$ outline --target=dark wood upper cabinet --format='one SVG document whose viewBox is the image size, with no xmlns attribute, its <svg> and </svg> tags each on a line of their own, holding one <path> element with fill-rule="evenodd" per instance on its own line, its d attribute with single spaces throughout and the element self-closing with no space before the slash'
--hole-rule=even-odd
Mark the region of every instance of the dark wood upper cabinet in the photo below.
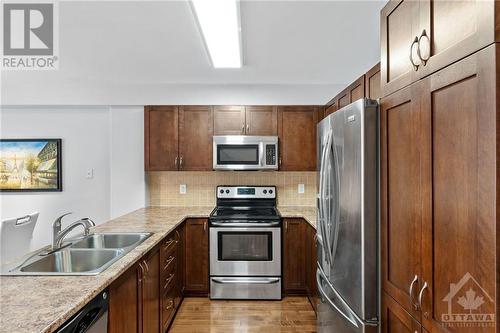
<svg viewBox="0 0 500 333">
<path fill-rule="evenodd" d="M 424 333 L 420 324 L 394 300 L 390 296 L 383 292 L 382 293 L 382 308 L 381 312 L 382 320 L 382 333 Z"/>
<path fill-rule="evenodd" d="M 498 258 L 495 252 L 497 248 L 498 188 L 495 181 L 498 177 L 498 115 L 496 95 L 498 91 L 496 76 L 500 51 L 498 44 L 494 44 L 424 79 L 421 86 L 422 110 L 421 118 L 426 130 L 421 132 L 423 158 L 421 169 L 424 197 L 422 204 L 422 218 L 423 280 L 428 286 L 422 293 L 422 324 L 430 332 L 465 332 L 461 327 L 446 327 L 442 319 L 449 309 L 445 298 L 450 292 L 450 284 L 460 285 L 464 278 L 469 281 L 453 296 L 452 303 L 458 307 L 452 310 L 462 313 L 470 313 L 456 303 L 470 288 L 475 291 L 477 297 L 482 297 L 484 302 L 474 313 L 495 313 L 497 300 Z M 466 332 L 495 332 L 495 328 L 474 326 Z"/>
<path fill-rule="evenodd" d="M 418 320 L 420 313 L 413 305 L 416 301 L 421 279 L 421 247 L 421 224 L 422 180 L 420 175 L 422 162 L 420 137 L 422 130 L 419 119 L 420 115 L 420 103 L 418 91 L 412 85 L 382 99 L 380 109 L 381 145 L 381 218 L 382 264 L 382 287 Z M 409 292 L 412 288 L 412 302 Z"/>
<path fill-rule="evenodd" d="M 144 127 L 145 131 L 145 171 L 163 171 L 178 170 L 178 107 L 176 106 L 147 106 L 145 109 Z"/>
<path fill-rule="evenodd" d="M 245 106 L 245 135 L 251 135 L 268 136 L 277 135 L 277 106 Z"/>
<path fill-rule="evenodd" d="M 108 332 L 113 333 L 131 332 L 132 333 L 139 332 L 139 284 L 137 266 L 131 267 L 109 286 L 109 303 Z"/>
<path fill-rule="evenodd" d="M 382 96 L 386 96 L 393 92 L 410 84 L 415 80 L 416 76 L 415 71 L 421 63 L 418 57 L 417 52 L 419 16 L 419 1 L 407 0 L 390 0 L 381 12 L 381 82 Z"/>
<path fill-rule="evenodd" d="M 349 99 L 349 103 L 355 102 L 356 101 L 365 97 L 365 77 L 363 74 L 362 76 L 355 80 L 348 88 Z"/>
<path fill-rule="evenodd" d="M 212 147 L 213 125 L 213 114 L 211 106 L 179 106 L 179 170 L 188 171 L 199 171 L 212 170 Z"/>
<path fill-rule="evenodd" d="M 316 171 L 316 127 L 318 120 L 318 116 L 319 106 L 280 106 L 278 109 L 278 133 L 280 141 L 279 145 L 280 165 L 280 170 L 285 171 Z"/>
<path fill-rule="evenodd" d="M 348 89 L 346 89 L 340 93 L 337 100 L 338 102 L 338 108 L 336 109 L 340 109 L 350 104 L 350 95 Z"/>
<path fill-rule="evenodd" d="M 381 13 L 381 61 L 382 95 L 385 96 L 435 72 L 499 40 L 498 26 L 499 22 L 498 16 L 500 12 L 497 1 L 484 1 L 480 0 L 462 1 L 450 1 L 428 0 L 419 1 L 405 0 L 391 0 L 383 9 Z"/>
<path fill-rule="evenodd" d="M 456 1 L 426 0 L 420 2 L 419 13 L 420 17 L 418 33 L 420 53 L 422 60 L 422 66 L 418 69 L 419 77 L 424 77 L 477 51 L 499 40 L 495 35 L 499 23 L 498 16 L 500 12 L 497 1 L 472 0 L 466 1 L 462 0 Z"/>
<path fill-rule="evenodd" d="M 325 117 L 338 110 L 337 99 L 333 100 L 325 107 L 324 116 Z"/>
<path fill-rule="evenodd" d="M 365 75 L 365 94 L 367 98 L 371 99 L 376 100 L 381 97 L 381 84 L 380 67 L 380 63 L 378 63 L 368 71 Z"/>
<path fill-rule="evenodd" d="M 293 219 L 284 219 L 283 238 L 283 253 L 284 257 L 283 272 L 283 283 L 285 293 L 290 294 L 306 294 L 306 257 L 305 259 L 306 245 L 305 237 L 306 227 L 302 219 L 297 218 Z"/>
<path fill-rule="evenodd" d="M 208 228 L 208 223 L 207 219 L 188 219 L 184 227 L 185 239 L 185 295 L 208 295 L 209 267 Z"/>
<path fill-rule="evenodd" d="M 245 135 L 245 106 L 213 106 L 214 120 L 214 135 Z"/>
</svg>

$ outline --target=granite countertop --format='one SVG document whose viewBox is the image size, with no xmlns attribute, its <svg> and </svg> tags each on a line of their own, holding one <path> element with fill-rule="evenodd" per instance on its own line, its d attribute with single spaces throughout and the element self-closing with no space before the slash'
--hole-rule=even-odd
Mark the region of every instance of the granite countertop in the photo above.
<svg viewBox="0 0 500 333">
<path fill-rule="evenodd" d="M 280 213 L 283 218 L 304 218 L 310 225 L 316 229 L 316 224 L 317 216 L 316 207 L 306 206 L 279 206 L 278 209 Z"/>
<path fill-rule="evenodd" d="M 133 212 L 100 225 L 93 229 L 98 232 L 153 232 L 150 237 L 103 272 L 94 276 L 0 276 L 0 333 L 41 333 L 52 332 L 110 284 L 157 244 L 186 218 L 193 217 L 208 217 L 214 207 L 148 207 Z M 283 217 L 302 217 L 315 228 L 316 220 L 316 207 L 303 207 L 277 207 Z"/>
</svg>

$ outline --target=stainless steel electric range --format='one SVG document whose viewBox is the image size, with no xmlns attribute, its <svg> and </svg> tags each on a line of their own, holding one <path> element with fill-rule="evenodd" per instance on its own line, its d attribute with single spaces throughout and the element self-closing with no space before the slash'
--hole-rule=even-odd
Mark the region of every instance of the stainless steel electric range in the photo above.
<svg viewBox="0 0 500 333">
<path fill-rule="evenodd" d="M 281 217 L 276 208 L 276 186 L 218 186 L 216 194 L 218 204 L 209 217 L 210 271 L 210 298 L 215 299 L 281 299 Z"/>
</svg>

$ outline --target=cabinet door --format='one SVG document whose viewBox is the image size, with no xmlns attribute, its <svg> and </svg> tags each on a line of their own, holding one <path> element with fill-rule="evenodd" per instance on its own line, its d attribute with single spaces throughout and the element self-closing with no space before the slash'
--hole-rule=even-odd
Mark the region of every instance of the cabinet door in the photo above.
<svg viewBox="0 0 500 333">
<path fill-rule="evenodd" d="M 277 107 L 273 106 L 245 106 L 246 119 L 246 123 L 245 134 L 249 135 L 270 136 L 277 135 Z"/>
<path fill-rule="evenodd" d="M 314 106 L 284 106 L 279 108 L 278 115 L 278 129 L 280 144 L 279 150 L 280 158 L 280 170 L 285 171 L 316 171 L 316 127 L 318 119 L 318 107 Z"/>
<path fill-rule="evenodd" d="M 208 240 L 208 221 L 205 219 L 187 219 L 185 226 L 185 278 L 185 292 L 189 295 L 208 295 L 208 266 L 209 255 Z"/>
<path fill-rule="evenodd" d="M 245 106 L 213 106 L 214 118 L 214 135 L 245 135 Z"/>
<path fill-rule="evenodd" d="M 160 269 L 159 265 L 160 259 L 159 251 L 155 251 L 151 256 L 143 261 L 142 290 L 142 332 L 145 333 L 153 332 L 157 333 L 160 329 L 160 316 L 159 318 L 160 294 L 159 284 Z"/>
<path fill-rule="evenodd" d="M 341 108 L 350 104 L 350 95 L 348 90 L 346 88 L 345 90 L 341 92 L 338 96 L 338 109 L 342 109 Z"/>
<path fill-rule="evenodd" d="M 304 236 L 305 230 L 305 226 L 301 219 L 284 219 L 283 244 L 284 249 L 283 252 L 284 257 L 283 278 L 285 293 L 292 294 L 306 294 L 306 289 L 305 280 L 306 276 L 305 245 Z"/>
<path fill-rule="evenodd" d="M 333 113 L 338 110 L 337 100 L 334 100 L 332 104 L 327 107 L 326 107 L 325 111 L 324 116 L 325 117 Z"/>
<path fill-rule="evenodd" d="M 417 88 L 412 85 L 382 99 L 380 108 L 381 112 L 381 231 L 382 253 L 382 286 L 384 290 L 401 304 L 405 309 L 419 320 L 420 313 L 411 305 L 416 303 L 416 297 L 420 284 L 420 278 L 413 283 L 411 299 L 409 291 L 415 276 L 421 277 L 421 246 L 422 190 L 421 171 L 422 159 L 421 144 L 419 140 L 421 130 L 419 118 L 420 114 L 420 102 Z"/>
<path fill-rule="evenodd" d="M 420 40 L 419 45 L 422 59 L 428 60 L 419 69 L 420 77 L 426 76 L 475 52 L 495 42 L 495 10 L 498 14 L 497 1 L 471 0 L 446 1 L 438 0 L 426 0 L 420 2 L 420 24 L 418 32 Z"/>
<path fill-rule="evenodd" d="M 381 88 L 380 63 L 378 63 L 365 74 L 365 91 L 366 97 L 375 100 L 381 97 Z"/>
<path fill-rule="evenodd" d="M 393 299 L 388 295 L 382 291 L 382 333 L 421 333 L 422 331 L 421 325 L 415 320 Z"/>
<path fill-rule="evenodd" d="M 145 121 L 144 125 L 145 133 L 145 167 L 146 171 L 169 171 L 178 169 L 178 108 L 175 106 L 149 106 L 145 108 Z"/>
<path fill-rule="evenodd" d="M 179 169 L 186 171 L 199 171 L 212 170 L 213 166 L 212 161 L 212 151 L 213 121 L 212 106 L 181 106 L 179 112 Z"/>
<path fill-rule="evenodd" d="M 425 183 L 423 230 L 423 278 L 427 286 L 422 292 L 422 323 L 429 332 L 495 332 L 495 328 L 484 322 L 477 323 L 465 322 L 443 322 L 446 314 L 495 314 L 496 274 L 498 270 L 498 259 L 495 254 L 497 222 L 496 208 L 497 196 L 497 127 L 498 119 L 496 105 L 496 55 L 500 51 L 495 44 L 432 75 L 423 81 L 422 93 L 422 116 L 427 130 L 422 133 L 424 154 L 422 173 Z"/>
<path fill-rule="evenodd" d="M 414 42 L 419 32 L 417 27 L 419 22 L 419 1 L 407 0 L 392 0 L 381 10 L 381 74 L 382 96 L 386 96 L 395 91 L 412 83 L 416 76 L 414 67 L 411 61 L 416 65 L 421 65 L 416 51 L 418 46 Z"/>
<path fill-rule="evenodd" d="M 109 290 L 109 318 L 108 329 L 110 333 L 116 333 L 129 332 L 133 333 L 138 332 L 139 316 L 139 283 L 137 270 L 136 266 L 129 269 L 110 285 Z"/>
<path fill-rule="evenodd" d="M 349 97 L 349 103 L 351 103 L 365 97 L 365 76 L 363 75 L 360 77 L 350 85 L 348 89 Z"/>
</svg>

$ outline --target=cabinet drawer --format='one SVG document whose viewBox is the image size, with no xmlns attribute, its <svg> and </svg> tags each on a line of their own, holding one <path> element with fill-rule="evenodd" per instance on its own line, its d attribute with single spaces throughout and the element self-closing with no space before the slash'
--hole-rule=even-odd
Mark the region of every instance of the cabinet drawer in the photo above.
<svg viewBox="0 0 500 333">
<path fill-rule="evenodd" d="M 161 252 L 162 258 L 168 257 L 171 253 L 175 251 L 177 246 L 177 239 L 176 239 L 174 234 L 170 234 L 163 242 L 161 248 Z"/>
<path fill-rule="evenodd" d="M 174 293 L 172 289 L 163 294 L 162 301 L 161 309 L 162 319 L 162 326 L 163 330 L 161 331 L 165 332 L 167 329 L 175 313 L 175 308 L 176 310 L 175 304 Z"/>
</svg>

